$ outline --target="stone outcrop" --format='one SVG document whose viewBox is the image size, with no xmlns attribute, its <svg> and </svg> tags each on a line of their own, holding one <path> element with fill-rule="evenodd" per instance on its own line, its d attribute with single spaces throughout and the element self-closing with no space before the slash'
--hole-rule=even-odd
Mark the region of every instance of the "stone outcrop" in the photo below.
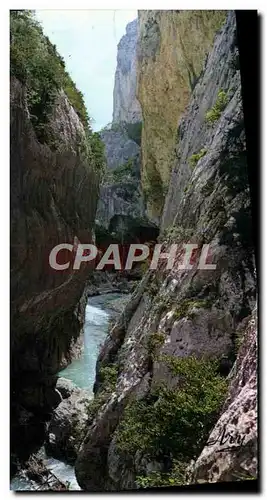
<svg viewBox="0 0 267 500">
<path fill-rule="evenodd" d="M 227 376 L 234 362 L 238 332 L 255 307 L 256 293 L 254 254 L 251 230 L 250 198 L 247 174 L 245 137 L 235 17 L 234 11 L 227 13 L 227 19 L 213 41 L 218 19 L 210 14 L 164 11 L 153 14 L 153 23 L 150 12 L 140 14 L 141 20 L 139 94 L 145 122 L 149 125 L 155 117 L 153 131 L 145 126 L 143 137 L 146 169 L 148 164 L 148 134 L 151 141 L 158 140 L 163 129 L 172 130 L 160 149 L 153 146 L 154 164 L 160 165 L 166 161 L 166 143 L 171 151 L 175 136 L 170 182 L 164 177 L 168 190 L 162 213 L 160 237 L 166 251 L 170 243 L 178 243 L 178 249 L 173 268 L 168 270 L 163 260 L 157 270 L 147 272 L 118 321 L 112 328 L 99 356 L 96 382 L 101 368 L 115 364 L 119 370 L 116 385 L 90 425 L 76 461 L 76 475 L 81 488 L 88 491 L 119 490 L 135 489 L 137 476 L 147 476 L 153 471 L 168 470 L 167 457 L 154 459 L 138 452 L 122 452 L 117 442 L 119 426 L 123 422 L 130 403 L 150 397 L 159 380 L 171 387 L 178 385 L 161 359 L 164 353 L 178 359 L 191 356 L 217 359 L 222 376 Z M 221 417 L 211 434 L 212 439 L 222 429 L 228 412 L 238 432 L 247 432 L 247 441 L 252 450 L 248 454 L 245 446 L 240 448 L 237 461 L 223 466 L 214 463 L 214 455 L 209 455 L 205 448 L 197 461 L 196 476 L 202 478 L 207 460 L 211 471 L 205 480 L 232 477 L 231 468 L 246 462 L 244 470 L 255 473 L 255 354 L 253 327 L 245 338 L 230 377 L 230 392 Z M 191 269 L 179 270 L 182 243 L 196 243 L 198 247 Z M 198 269 L 200 248 L 208 243 L 215 270 Z M 235 413 L 240 396 L 248 400 L 248 413 L 240 405 L 240 418 L 235 422 Z M 175 108 L 171 95 L 175 101 L 183 103 L 172 119 L 167 111 L 169 104 Z M 142 92 L 153 99 L 155 114 L 149 114 L 149 103 L 144 102 Z M 154 345 L 153 357 L 147 342 L 157 333 L 161 341 Z M 173 95 L 162 91 L 162 73 L 170 85 Z M 189 92 L 189 75 L 199 77 Z M 187 104 L 186 109 L 177 127 L 177 120 Z M 174 40 L 175 33 L 179 42 L 179 51 Z M 182 74 L 188 83 L 181 85 Z M 223 103 L 217 105 L 221 95 Z M 206 62 L 204 55 L 209 50 Z M 140 426 L 140 433 L 146 431 Z M 98 383 L 95 388 L 97 398 Z"/>
<path fill-rule="evenodd" d="M 45 142 L 39 140 L 29 114 L 26 89 L 18 79 L 11 78 L 11 262 L 11 364 L 12 448 L 26 452 L 30 445 L 34 425 L 20 425 L 20 416 L 23 408 L 39 420 L 60 402 L 60 393 L 55 390 L 56 374 L 63 363 L 69 362 L 75 351 L 75 346 L 82 330 L 86 300 L 84 289 L 89 271 L 85 268 L 78 273 L 71 269 L 58 273 L 49 266 L 49 253 L 58 243 L 91 242 L 99 185 L 99 173 L 95 168 L 89 143 L 86 155 L 80 146 L 86 143 L 85 130 L 80 120 L 63 91 L 58 92 L 45 124 Z"/>
<path fill-rule="evenodd" d="M 160 218 L 164 203 L 164 197 L 168 188 L 170 174 L 173 161 L 173 150 L 177 140 L 177 128 L 179 120 L 189 101 L 194 87 L 199 78 L 208 53 L 211 49 L 216 31 L 220 28 L 226 15 L 225 11 L 193 11 L 187 10 L 181 11 L 167 10 L 163 11 L 143 10 L 138 12 L 139 24 L 139 34 L 137 52 L 137 96 L 141 105 L 143 118 L 142 143 L 142 183 L 148 202 L 148 215 L 156 221 Z"/>
<path fill-rule="evenodd" d="M 131 123 L 141 121 L 141 111 L 140 106 L 136 97 L 136 49 L 138 30 L 138 23 L 136 19 L 126 25 L 126 34 L 121 39 L 118 45 L 117 60 L 117 66 L 115 75 L 115 79 L 113 95 L 113 122 L 116 123 L 124 122 Z"/>
</svg>

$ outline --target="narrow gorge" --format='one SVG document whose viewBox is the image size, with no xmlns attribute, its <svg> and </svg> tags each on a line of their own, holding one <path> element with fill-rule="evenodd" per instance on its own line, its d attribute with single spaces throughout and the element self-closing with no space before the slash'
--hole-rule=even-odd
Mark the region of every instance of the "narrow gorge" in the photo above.
<svg viewBox="0 0 267 500">
<path fill-rule="evenodd" d="M 137 18 L 128 24 L 118 46 L 114 85 L 112 122 L 95 133 L 82 95 L 67 71 L 65 63 L 31 11 L 11 11 L 10 86 L 11 246 L 11 488 L 17 490 L 40 490 L 119 491 L 257 479 L 257 280 L 254 248 L 236 15 L 234 11 L 141 11 Z M 148 246 L 151 252 L 159 243 L 163 254 L 176 244 L 171 266 L 167 265 L 167 254 L 154 269 L 149 266 L 151 260 L 136 262 L 132 269 L 96 269 L 83 261 L 78 271 L 73 264 L 79 244 L 95 244 L 101 256 L 110 245 L 118 244 L 123 253 L 131 244 Z M 65 270 L 55 271 L 49 264 L 50 250 L 63 243 L 70 246 L 61 253 L 60 264 L 71 263 Z M 189 266 L 180 266 L 185 244 L 194 247 Z M 201 268 L 199 261 L 204 246 L 210 250 L 206 261 L 214 267 Z"/>
</svg>

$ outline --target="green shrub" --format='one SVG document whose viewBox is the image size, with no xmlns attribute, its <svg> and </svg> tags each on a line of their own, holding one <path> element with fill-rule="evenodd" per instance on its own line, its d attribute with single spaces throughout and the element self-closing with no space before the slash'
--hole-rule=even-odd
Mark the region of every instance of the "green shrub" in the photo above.
<svg viewBox="0 0 267 500">
<path fill-rule="evenodd" d="M 126 133 L 129 138 L 135 142 L 140 146 L 141 146 L 142 124 L 141 120 L 140 122 L 130 123 L 124 122 L 114 123 L 110 123 L 106 125 L 106 126 L 102 128 L 102 131 L 109 131 L 120 132 L 125 134 Z"/>
<path fill-rule="evenodd" d="M 220 118 L 222 112 L 226 107 L 229 101 L 229 98 L 227 94 L 224 90 L 220 90 L 218 94 L 216 102 L 212 108 L 206 113 L 205 120 L 210 124 L 214 123 L 216 121 Z"/>
<path fill-rule="evenodd" d="M 207 149 L 203 148 L 199 151 L 199 153 L 194 154 L 189 158 L 189 162 L 191 166 L 191 167 L 195 167 L 198 162 L 202 157 L 206 155 L 207 151 Z"/>
<path fill-rule="evenodd" d="M 103 386 L 104 391 L 113 391 L 115 388 L 117 380 L 118 374 L 118 366 L 115 364 L 111 365 L 108 365 L 100 368 L 99 373 L 99 377 L 101 386 Z"/>
<path fill-rule="evenodd" d="M 165 355 L 167 365 L 174 375 L 179 377 L 179 386 L 171 389 L 163 384 L 152 390 L 150 394 L 141 400 L 136 400 L 128 404 L 124 413 L 123 418 L 115 432 L 117 445 L 120 451 L 132 455 L 138 451 L 153 458 L 171 457 L 186 463 L 198 455 L 207 440 L 209 433 L 217 418 L 218 412 L 225 397 L 227 386 L 226 381 L 218 373 L 218 362 L 193 358 L 177 358 Z"/>
<path fill-rule="evenodd" d="M 245 331 L 246 330 L 242 329 L 236 332 L 234 336 L 234 347 L 236 355 L 238 354 L 238 352 L 242 345 L 244 341 L 245 335 Z"/>
<path fill-rule="evenodd" d="M 161 294 L 158 294 L 154 302 L 155 306 L 155 312 L 161 315 L 168 310 L 172 309 L 171 308 L 171 304 L 172 302 L 170 297 L 165 295 L 166 296 L 162 296 Z"/>
</svg>

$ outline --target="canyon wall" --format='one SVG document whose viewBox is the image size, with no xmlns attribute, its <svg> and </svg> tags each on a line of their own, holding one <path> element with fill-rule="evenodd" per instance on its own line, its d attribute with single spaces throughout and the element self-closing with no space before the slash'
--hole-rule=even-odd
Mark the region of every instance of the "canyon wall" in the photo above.
<svg viewBox="0 0 267 500">
<path fill-rule="evenodd" d="M 138 71 L 139 95 L 144 122 L 142 138 L 142 173 L 145 186 L 156 172 L 166 192 L 157 211 L 150 197 L 151 210 L 158 216 L 162 213 L 160 239 L 166 252 L 170 243 L 178 243 L 178 251 L 172 269 L 166 269 L 166 261 L 162 260 L 156 271 L 147 270 L 118 321 L 111 329 L 98 358 L 94 406 L 89 418 L 87 434 L 79 451 L 76 463 L 76 477 L 83 490 L 92 491 L 136 489 L 140 487 L 187 484 L 198 482 L 257 477 L 256 369 L 255 364 L 257 325 L 254 311 L 256 299 L 256 278 L 251 227 L 250 199 L 246 158 L 246 149 L 235 13 L 178 11 L 139 13 L 140 29 Z M 187 242 L 198 245 L 191 269 L 180 269 L 182 244 Z M 242 438 L 238 451 L 231 449 L 224 460 L 222 446 L 215 442 L 225 426 L 225 433 L 233 435 L 232 447 Z M 209 244 L 214 269 L 198 269 L 200 250 L 204 244 Z M 103 379 L 105 371 L 116 379 L 111 385 Z M 207 447 L 208 440 L 214 443 Z"/>
<path fill-rule="evenodd" d="M 31 447 L 41 437 L 46 416 L 60 401 L 60 395 L 55 389 L 56 375 L 60 367 L 67 363 L 79 353 L 86 301 L 84 291 L 88 273 L 86 266 L 75 272 L 71 267 L 64 271 L 56 271 L 49 266 L 49 255 L 54 246 L 61 243 L 75 244 L 79 241 L 86 243 L 92 241 L 101 170 L 99 166 L 100 156 L 95 153 L 94 145 L 97 138 L 86 126 L 80 116 L 85 109 L 77 105 L 82 102 L 77 91 L 71 90 L 77 101 L 76 111 L 62 87 L 56 84 L 56 78 L 65 82 L 67 77 L 62 63 L 28 11 L 14 11 L 11 18 L 11 33 L 12 37 L 11 54 L 10 114 L 11 210 L 11 439 L 11 452 L 26 457 Z M 64 251 L 57 257 L 62 264 L 73 258 L 71 252 Z M 50 67 L 52 72 L 51 81 L 49 73 Z M 47 59 L 40 62 L 41 56 Z M 68 79 L 69 85 L 75 85 Z"/>
<path fill-rule="evenodd" d="M 221 26 L 226 15 L 226 11 L 170 11 L 149 11 L 139 11 L 139 35 L 137 47 L 137 96 L 141 105 L 143 118 L 142 143 L 142 185 L 146 196 L 149 216 L 158 222 L 162 213 L 164 198 L 168 188 L 171 169 L 174 157 L 174 147 L 177 142 L 177 129 L 179 120 L 189 101 L 193 90 L 200 76 L 209 51 L 212 46 L 215 34 Z"/>
</svg>

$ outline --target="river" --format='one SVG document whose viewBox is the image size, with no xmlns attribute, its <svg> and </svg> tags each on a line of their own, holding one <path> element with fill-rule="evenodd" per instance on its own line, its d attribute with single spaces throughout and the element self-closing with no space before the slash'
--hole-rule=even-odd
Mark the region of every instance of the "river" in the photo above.
<svg viewBox="0 0 267 500">
<path fill-rule="evenodd" d="M 78 387 L 89 390 L 93 394 L 93 388 L 95 377 L 95 371 L 96 363 L 100 348 L 106 337 L 110 320 L 115 319 L 129 300 L 130 295 L 115 293 L 111 293 L 92 297 L 89 298 L 86 308 L 84 331 L 84 344 L 83 351 L 79 359 L 75 360 L 58 374 L 68 379 L 75 383 Z M 43 458 L 45 465 L 64 483 L 69 482 L 69 490 L 81 490 L 75 478 L 74 467 L 59 460 L 47 456 L 43 447 L 38 451 L 38 456 Z M 16 475 L 12 478 L 10 488 L 15 491 L 36 490 L 36 484 L 20 473 Z"/>
</svg>

